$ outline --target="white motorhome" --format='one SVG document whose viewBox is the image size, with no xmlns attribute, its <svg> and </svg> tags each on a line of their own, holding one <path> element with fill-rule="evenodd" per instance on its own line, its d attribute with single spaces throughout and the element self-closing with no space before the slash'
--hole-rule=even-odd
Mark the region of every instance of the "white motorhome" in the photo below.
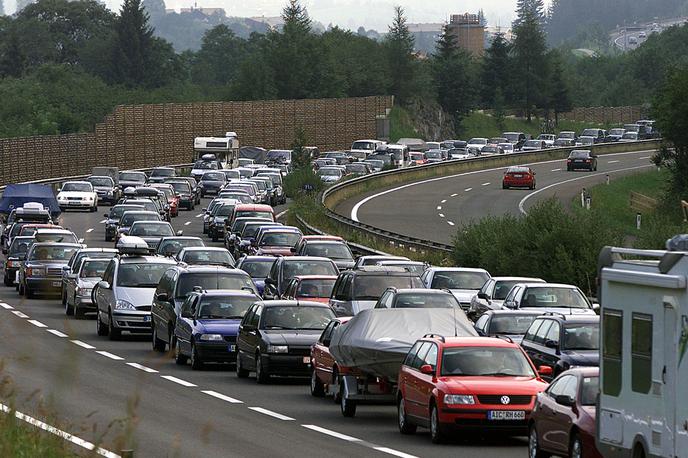
<svg viewBox="0 0 688 458">
<path fill-rule="evenodd" d="M 353 142 L 351 148 L 349 152 L 350 155 L 360 161 L 364 160 L 377 149 L 380 145 L 384 145 L 385 142 L 378 140 L 364 139 L 366 140 L 358 140 Z"/>
<path fill-rule="evenodd" d="M 220 162 L 224 168 L 234 168 L 238 166 L 239 141 L 236 132 L 227 132 L 225 137 L 196 137 L 194 140 L 194 151 L 193 162 L 200 160 L 203 155 L 213 153 Z"/>
<path fill-rule="evenodd" d="M 598 278 L 600 282 L 601 324 L 600 392 L 597 413 L 597 446 L 603 456 L 636 458 L 655 457 L 687 458 L 688 451 L 688 251 L 639 250 L 605 247 L 600 254 Z"/>
</svg>

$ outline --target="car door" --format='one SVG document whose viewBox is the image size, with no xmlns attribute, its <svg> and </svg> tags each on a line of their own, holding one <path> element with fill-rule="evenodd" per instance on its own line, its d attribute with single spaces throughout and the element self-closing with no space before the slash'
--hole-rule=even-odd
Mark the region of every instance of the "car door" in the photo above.
<svg viewBox="0 0 688 458">
<path fill-rule="evenodd" d="M 325 383 L 330 383 L 332 379 L 331 375 L 333 364 L 333 359 L 329 354 L 328 346 L 333 332 L 338 323 L 335 319 L 328 324 L 317 342 L 313 345 L 311 355 L 311 361 L 312 367 L 315 372 L 318 379 Z"/>
<path fill-rule="evenodd" d="M 263 305 L 258 304 L 254 313 L 251 319 L 250 326 L 246 334 L 246 359 L 249 363 L 246 365 L 255 371 L 256 366 L 256 354 L 261 346 L 261 331 L 260 333 L 261 318 L 264 309 Z"/>
<path fill-rule="evenodd" d="M 108 265 L 102 277 L 101 284 L 107 283 L 109 288 L 104 288 L 100 286 L 96 286 L 94 295 L 95 297 L 97 310 L 101 320 L 104 323 L 109 323 L 109 312 L 114 306 L 116 299 L 115 295 L 116 277 L 116 271 L 119 263 L 113 259 Z"/>
<path fill-rule="evenodd" d="M 349 316 L 354 315 L 353 307 L 350 301 L 350 292 L 353 274 L 348 273 L 346 274 L 340 275 L 336 283 L 331 302 L 331 305 L 335 312 L 339 316 Z"/>
<path fill-rule="evenodd" d="M 569 448 L 569 433 L 574 415 L 571 407 L 565 406 L 556 402 L 556 397 L 561 395 L 568 396 L 575 400 L 578 383 L 578 378 L 574 375 L 564 375 L 555 382 L 543 398 L 542 411 L 542 428 L 538 432 L 544 447 L 554 452 L 567 453 Z"/>
<path fill-rule="evenodd" d="M 169 296 L 170 284 L 174 274 L 174 269 L 168 269 L 163 275 L 154 293 L 151 311 L 153 325 L 156 329 L 159 338 L 166 339 L 167 335 L 167 315 L 165 303 L 161 300 L 167 294 L 166 301 L 172 300 L 175 298 Z M 168 302 L 167 306 L 168 310 L 170 306 Z"/>
<path fill-rule="evenodd" d="M 434 343 L 430 343 L 430 347 L 421 362 L 421 366 L 426 365 L 430 365 L 433 369 L 433 374 L 425 374 L 419 371 L 417 377 L 417 385 L 415 388 L 417 392 L 419 415 L 425 418 L 429 419 L 430 415 L 430 402 L 435 384 L 435 372 L 437 368 L 438 346 Z"/>
<path fill-rule="evenodd" d="M 540 365 L 546 365 L 555 369 L 560 358 L 558 353 L 561 343 L 560 335 L 561 333 L 561 327 L 559 321 L 551 320 L 552 322 L 550 327 L 545 335 L 541 350 L 541 361 Z M 559 375 L 555 373 L 554 376 Z"/>
<path fill-rule="evenodd" d="M 258 304 L 252 305 L 244 316 L 239 326 L 237 338 L 237 359 L 241 358 L 242 364 L 245 368 L 246 363 L 248 346 L 248 342 L 247 338 L 250 327 L 251 322 Z"/>
<path fill-rule="evenodd" d="M 409 376 L 406 385 L 406 404 L 405 406 L 407 414 L 423 419 L 427 419 L 427 413 L 423 409 L 424 401 L 420 389 L 421 382 L 420 377 L 421 377 L 420 368 L 432 344 L 429 342 L 423 342 L 419 348 L 417 353 L 410 366 Z"/>
<path fill-rule="evenodd" d="M 274 263 L 267 278 L 265 282 L 264 294 L 263 295 L 265 299 L 274 299 L 278 297 L 277 289 L 277 285 L 280 269 L 283 263 L 278 260 L 278 261 Z"/>
<path fill-rule="evenodd" d="M 534 337 L 530 342 L 529 349 L 530 352 L 527 352 L 533 363 L 537 367 L 542 365 L 546 365 L 547 357 L 547 347 L 545 347 L 545 340 L 548 332 L 552 325 L 552 320 L 543 320 L 543 323 L 537 331 Z"/>
<path fill-rule="evenodd" d="M 176 321 L 174 334 L 181 353 L 186 355 L 190 355 L 191 351 L 190 341 L 193 334 L 193 324 L 197 312 L 196 305 L 199 299 L 199 296 L 195 294 L 191 294 L 186 298 L 181 307 L 180 317 Z M 192 317 L 186 317 L 183 315 L 189 315 Z"/>
<path fill-rule="evenodd" d="M 534 358 L 536 357 L 535 340 L 536 334 L 542 325 L 544 320 L 540 319 L 535 319 L 525 334 L 521 344 L 522 347 L 533 363 L 537 367 L 539 366 Z"/>
<path fill-rule="evenodd" d="M 408 404 L 406 403 L 406 399 L 409 394 L 411 387 L 415 382 L 415 373 L 413 367 L 413 363 L 417 355 L 419 349 L 423 343 L 422 341 L 417 341 L 408 352 L 400 370 L 398 383 L 398 387 L 401 394 L 405 399 L 405 410 L 408 416 L 410 413 Z"/>
</svg>

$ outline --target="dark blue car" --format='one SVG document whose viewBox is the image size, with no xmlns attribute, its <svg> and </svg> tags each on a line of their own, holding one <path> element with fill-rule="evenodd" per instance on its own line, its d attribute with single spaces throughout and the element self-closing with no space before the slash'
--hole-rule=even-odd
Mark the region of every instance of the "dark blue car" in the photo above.
<svg viewBox="0 0 688 458">
<path fill-rule="evenodd" d="M 181 308 L 180 317 L 176 320 L 175 333 L 176 344 L 175 349 L 175 359 L 177 364 L 185 365 L 189 359 L 194 370 L 202 369 L 206 363 L 236 363 L 236 342 L 239 324 L 244 315 L 251 305 L 260 300 L 253 292 L 240 290 L 211 290 L 209 291 L 194 291 L 188 295 Z"/>
<path fill-rule="evenodd" d="M 269 274 L 272 267 L 277 257 L 271 256 L 261 255 L 259 256 L 244 256 L 237 263 L 236 268 L 244 271 L 249 274 L 256 286 L 260 294 L 262 295 L 265 285 L 265 280 Z"/>
</svg>

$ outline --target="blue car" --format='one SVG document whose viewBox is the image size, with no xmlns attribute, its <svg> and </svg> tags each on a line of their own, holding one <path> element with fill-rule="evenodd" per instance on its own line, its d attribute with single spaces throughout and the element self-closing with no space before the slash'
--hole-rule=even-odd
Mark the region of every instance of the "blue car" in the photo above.
<svg viewBox="0 0 688 458">
<path fill-rule="evenodd" d="M 249 274 L 261 295 L 262 295 L 265 285 L 265 280 L 268 276 L 271 269 L 276 259 L 274 256 L 261 255 L 259 256 L 244 256 L 237 263 L 236 268 L 244 271 Z"/>
<path fill-rule="evenodd" d="M 176 321 L 175 330 L 175 360 L 177 364 L 184 365 L 190 360 L 192 369 L 198 370 L 203 368 L 206 363 L 236 363 L 236 343 L 239 325 L 246 312 L 252 305 L 261 299 L 252 292 L 243 290 L 193 290 L 187 297 L 181 307 L 180 316 Z"/>
</svg>

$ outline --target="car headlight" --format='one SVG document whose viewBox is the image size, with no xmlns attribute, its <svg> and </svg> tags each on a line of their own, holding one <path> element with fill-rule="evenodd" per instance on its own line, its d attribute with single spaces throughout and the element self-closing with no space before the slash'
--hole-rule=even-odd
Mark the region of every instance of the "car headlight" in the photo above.
<svg viewBox="0 0 688 458">
<path fill-rule="evenodd" d="M 135 306 L 129 302 L 124 300 L 117 300 L 115 304 L 115 309 L 122 310 L 136 310 Z"/>
<path fill-rule="evenodd" d="M 77 288 L 77 295 L 82 296 L 90 296 L 92 291 L 92 288 L 88 288 L 81 287 Z"/>
<path fill-rule="evenodd" d="M 223 341 L 224 339 L 222 335 L 218 334 L 202 334 L 199 336 L 199 340 L 204 341 Z"/>
<path fill-rule="evenodd" d="M 288 353 L 288 346 L 284 345 L 268 345 L 267 348 L 267 352 L 270 353 Z"/>
<path fill-rule="evenodd" d="M 61 201 L 67 200 L 65 196 L 63 195 L 58 195 L 57 198 L 60 202 Z"/>
<path fill-rule="evenodd" d="M 474 396 L 470 395 L 459 395 L 445 394 L 444 399 L 444 404 L 449 405 L 470 405 L 475 404 Z"/>
<path fill-rule="evenodd" d="M 30 268 L 27 268 L 26 273 L 27 277 L 40 277 L 45 275 L 45 269 L 41 267 L 34 267 Z"/>
</svg>

